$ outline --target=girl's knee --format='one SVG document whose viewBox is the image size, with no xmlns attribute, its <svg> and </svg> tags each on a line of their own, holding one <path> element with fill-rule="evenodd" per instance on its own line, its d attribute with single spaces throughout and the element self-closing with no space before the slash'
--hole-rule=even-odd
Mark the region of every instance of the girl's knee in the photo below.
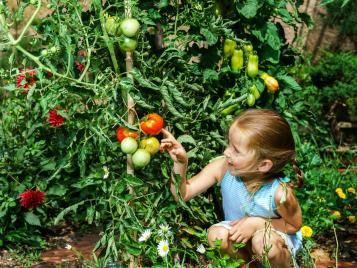
<svg viewBox="0 0 357 268">
<path fill-rule="evenodd" d="M 219 226 L 212 226 L 208 231 L 208 242 L 210 246 L 214 246 L 215 245 L 215 241 L 219 240 L 223 241 L 221 243 L 221 249 L 227 249 L 229 245 L 228 244 L 228 236 L 229 232 L 226 228 Z"/>
<path fill-rule="evenodd" d="M 281 237 L 275 234 L 271 235 L 270 235 L 268 239 L 266 234 L 264 237 L 264 232 L 261 232 L 263 233 L 253 236 L 252 241 L 252 252 L 256 255 L 258 255 L 261 259 L 263 256 L 267 256 L 269 260 L 274 260 L 279 259 L 290 253 L 289 252 L 284 241 Z"/>
</svg>

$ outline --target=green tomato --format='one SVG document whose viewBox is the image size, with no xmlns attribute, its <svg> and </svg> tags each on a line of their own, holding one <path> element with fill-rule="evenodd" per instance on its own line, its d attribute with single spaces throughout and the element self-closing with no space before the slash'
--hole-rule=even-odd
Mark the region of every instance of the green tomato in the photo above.
<svg viewBox="0 0 357 268">
<path fill-rule="evenodd" d="M 138 33 L 140 26 L 138 20 L 131 18 L 127 18 L 123 20 L 120 25 L 120 28 L 123 34 L 128 37 L 134 37 Z"/>
<path fill-rule="evenodd" d="M 48 54 L 48 50 L 47 49 L 43 49 L 41 52 L 41 56 L 46 57 Z"/>
<path fill-rule="evenodd" d="M 252 78 L 253 78 L 258 74 L 259 68 L 259 60 L 258 55 L 256 55 L 250 54 L 248 57 L 247 72 L 248 76 Z"/>
<path fill-rule="evenodd" d="M 56 46 L 54 46 L 50 48 L 49 51 L 51 54 L 55 54 L 60 51 L 60 48 Z"/>
<path fill-rule="evenodd" d="M 133 154 L 132 159 L 133 163 L 135 168 L 142 168 L 149 164 L 150 160 L 151 160 L 151 156 L 149 152 L 144 149 L 139 149 Z"/>
<path fill-rule="evenodd" d="M 252 45 L 251 44 L 247 44 L 243 46 L 245 53 L 248 55 L 252 54 L 254 50 Z"/>
<path fill-rule="evenodd" d="M 137 41 L 126 36 L 121 36 L 119 40 L 119 45 L 122 50 L 126 52 L 131 52 L 135 50 L 137 46 Z"/>
<path fill-rule="evenodd" d="M 233 54 L 231 60 L 231 67 L 232 71 L 236 72 L 240 70 L 243 66 L 244 62 L 243 54 L 243 50 L 239 49 L 234 49 Z"/>
<path fill-rule="evenodd" d="M 250 88 L 250 93 L 252 93 L 255 99 L 256 100 L 260 98 L 260 93 L 258 89 L 254 83 Z"/>
<path fill-rule="evenodd" d="M 126 138 L 122 140 L 121 145 L 121 149 L 124 153 L 128 154 L 132 154 L 136 151 L 138 147 L 138 143 L 137 142 L 134 138 L 130 137 L 126 137 Z"/>
<path fill-rule="evenodd" d="M 119 23 L 119 18 L 114 16 L 108 16 L 105 22 L 105 28 L 108 34 L 113 35 L 117 35 L 118 33 L 120 24 Z"/>
<path fill-rule="evenodd" d="M 233 53 L 236 47 L 237 46 L 236 41 L 229 39 L 225 39 L 223 49 L 224 57 L 226 58 L 232 56 Z"/>
<path fill-rule="evenodd" d="M 247 97 L 247 103 L 249 107 L 253 106 L 255 103 L 255 98 L 253 94 L 251 93 L 249 93 Z"/>
</svg>

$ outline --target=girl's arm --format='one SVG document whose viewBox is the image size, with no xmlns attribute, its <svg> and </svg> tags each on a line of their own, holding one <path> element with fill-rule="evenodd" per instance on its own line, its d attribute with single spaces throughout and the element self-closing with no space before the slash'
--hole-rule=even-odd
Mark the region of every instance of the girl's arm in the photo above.
<svg viewBox="0 0 357 268">
<path fill-rule="evenodd" d="M 280 204 L 280 201 L 284 194 L 284 188 L 280 185 L 275 193 L 275 201 L 277 205 L 277 210 L 282 219 L 275 220 L 275 226 L 273 221 L 272 224 L 276 229 L 289 233 L 294 233 L 301 229 L 302 223 L 302 215 L 300 206 L 296 197 L 295 196 L 291 187 L 286 187 L 286 201 Z"/>
<path fill-rule="evenodd" d="M 201 193 L 205 191 L 217 182 L 223 177 L 225 169 L 225 159 L 219 159 L 207 165 L 203 170 L 193 177 L 187 181 L 187 173 L 188 159 L 186 151 L 183 147 L 174 137 L 169 131 L 163 129 L 162 132 L 165 138 L 161 140 L 160 151 L 167 151 L 174 162 L 173 171 L 171 182 L 170 189 L 176 201 L 178 198 L 176 194 L 175 183 L 175 175 L 181 176 L 180 193 L 183 200 L 187 201 Z"/>
</svg>

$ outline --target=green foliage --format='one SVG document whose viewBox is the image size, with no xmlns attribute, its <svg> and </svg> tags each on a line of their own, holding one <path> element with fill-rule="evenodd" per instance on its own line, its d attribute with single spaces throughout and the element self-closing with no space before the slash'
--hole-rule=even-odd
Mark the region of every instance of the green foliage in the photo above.
<svg viewBox="0 0 357 268">
<path fill-rule="evenodd" d="M 325 18 L 327 24 L 334 26 L 337 25 L 340 27 L 340 37 L 349 37 L 356 42 L 357 31 L 355 26 L 357 22 L 355 15 L 357 11 L 357 5 L 355 1 L 351 0 L 322 0 L 320 4 L 327 8 L 328 14 Z"/>
<path fill-rule="evenodd" d="M 334 53 L 326 51 L 317 65 L 312 68 L 311 77 L 313 83 L 322 90 L 323 94 L 321 94 L 321 102 L 330 103 L 337 99 L 340 99 L 344 101 L 348 101 L 349 105 L 348 106 L 352 117 L 357 115 L 354 104 L 357 102 L 357 83 L 355 78 L 355 74 L 357 70 L 357 56 L 352 53 Z"/>
</svg>

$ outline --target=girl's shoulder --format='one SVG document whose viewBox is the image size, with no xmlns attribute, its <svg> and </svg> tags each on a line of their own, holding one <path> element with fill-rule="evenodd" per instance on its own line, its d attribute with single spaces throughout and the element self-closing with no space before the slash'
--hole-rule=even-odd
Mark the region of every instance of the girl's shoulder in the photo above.
<svg viewBox="0 0 357 268">
<path fill-rule="evenodd" d="M 276 189 L 274 193 L 274 199 L 277 206 L 286 205 L 297 202 L 296 201 L 296 199 L 293 188 L 290 186 L 289 182 L 290 182 L 289 178 L 285 177 L 284 178 L 280 178 L 275 180 L 274 182 Z"/>
<path fill-rule="evenodd" d="M 217 183 L 219 183 L 221 181 L 227 170 L 227 164 L 225 160 L 225 158 L 222 154 L 222 156 L 219 156 L 212 159 L 207 166 L 212 172 L 214 175 Z"/>
</svg>

